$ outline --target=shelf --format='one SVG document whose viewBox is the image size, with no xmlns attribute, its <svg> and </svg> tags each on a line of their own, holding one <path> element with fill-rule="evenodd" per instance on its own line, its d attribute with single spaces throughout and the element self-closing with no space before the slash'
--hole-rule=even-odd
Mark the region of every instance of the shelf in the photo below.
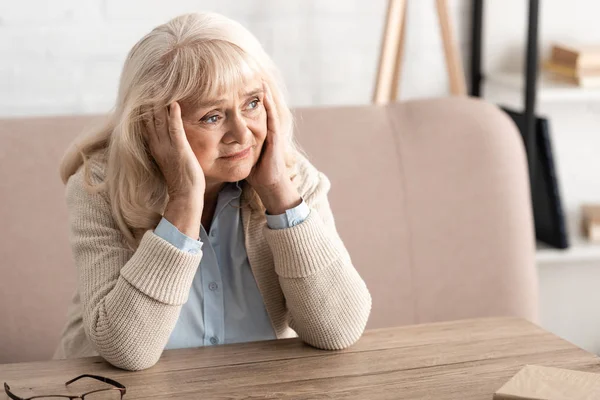
<svg viewBox="0 0 600 400">
<path fill-rule="evenodd" d="M 538 80 L 537 95 L 537 100 L 541 102 L 587 101 L 600 101 L 600 87 L 594 88 L 585 88 L 553 78 L 543 72 Z M 522 73 L 493 73 L 486 76 L 485 81 L 484 95 L 487 99 L 489 93 L 495 100 L 496 95 L 500 95 L 502 99 L 506 101 L 505 97 L 508 96 L 509 102 L 517 101 L 522 102 L 524 94 L 523 91 L 523 83 L 524 81 Z"/>
<path fill-rule="evenodd" d="M 571 248 L 564 250 L 562 250 L 550 247 L 538 241 L 536 255 L 536 261 L 538 265 L 562 264 L 586 262 L 595 262 L 600 264 L 600 244 L 587 242 L 584 238 L 576 237 L 578 238 L 571 238 Z"/>
<path fill-rule="evenodd" d="M 600 264 L 600 243 L 589 242 L 586 238 L 581 235 L 580 230 L 579 215 L 572 214 L 567 216 L 568 231 L 569 233 L 570 248 L 563 250 L 557 249 L 540 242 L 537 243 L 536 261 L 538 265 L 543 265 L 576 263 L 587 262 L 587 263 L 594 262 Z"/>
</svg>

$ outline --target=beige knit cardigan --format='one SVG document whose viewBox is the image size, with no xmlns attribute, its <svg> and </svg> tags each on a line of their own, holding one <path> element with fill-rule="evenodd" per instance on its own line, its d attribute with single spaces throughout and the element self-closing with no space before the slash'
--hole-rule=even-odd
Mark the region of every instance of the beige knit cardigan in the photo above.
<svg viewBox="0 0 600 400">
<path fill-rule="evenodd" d="M 70 240 L 78 277 L 78 287 L 69 309 L 68 320 L 54 358 L 69 358 L 99 355 L 115 366 L 129 370 L 141 370 L 152 366 L 157 362 L 177 322 L 182 305 L 187 301 L 193 278 L 200 264 L 202 254 L 191 254 L 178 249 L 149 230 L 145 232 L 136 251 L 129 249 L 112 215 L 107 193 L 90 194 L 83 187 L 83 167 L 66 182 L 66 198 L 69 212 Z M 330 350 L 346 348 L 356 342 L 363 333 L 371 308 L 371 297 L 365 284 L 353 266 L 350 257 L 337 233 L 327 197 L 330 186 L 328 179 L 304 159 L 300 159 L 294 183 L 312 212 L 302 224 L 284 230 L 272 230 L 267 227 L 264 212 L 248 206 L 242 207 L 242 218 L 248 259 L 277 338 L 299 337 L 312 346 Z M 102 164 L 94 163 L 92 167 L 93 181 L 100 182 L 104 176 Z"/>
</svg>

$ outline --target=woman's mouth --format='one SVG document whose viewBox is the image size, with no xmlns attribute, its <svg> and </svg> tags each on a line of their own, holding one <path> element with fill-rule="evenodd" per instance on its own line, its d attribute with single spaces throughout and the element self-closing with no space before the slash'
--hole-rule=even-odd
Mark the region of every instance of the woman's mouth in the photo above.
<svg viewBox="0 0 600 400">
<path fill-rule="evenodd" d="M 243 159 L 249 156 L 251 152 L 252 148 L 252 145 L 247 148 L 239 152 L 230 154 L 229 155 L 220 157 L 221 159 L 229 161 L 235 161 Z"/>
</svg>

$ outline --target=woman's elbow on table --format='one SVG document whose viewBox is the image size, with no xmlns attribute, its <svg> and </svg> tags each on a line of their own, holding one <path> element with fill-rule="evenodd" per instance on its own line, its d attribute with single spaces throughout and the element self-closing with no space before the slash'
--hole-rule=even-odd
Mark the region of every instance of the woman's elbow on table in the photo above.
<svg viewBox="0 0 600 400">
<path fill-rule="evenodd" d="M 100 326 L 95 326 L 93 330 L 88 328 L 86 333 L 89 339 L 96 351 L 105 361 L 118 368 L 130 371 L 138 371 L 150 368 L 156 364 L 160 358 L 165 345 L 164 334 L 158 335 L 150 333 L 151 329 L 143 332 L 127 329 L 123 326 L 118 326 L 111 328 L 110 324 Z"/>
<path fill-rule="evenodd" d="M 332 330 L 331 335 L 336 339 L 330 342 L 332 347 L 327 350 L 342 350 L 352 346 L 361 338 L 365 330 L 370 313 L 371 307 L 371 298 L 368 292 L 364 296 L 369 300 L 362 304 L 354 310 L 355 313 L 352 319 L 349 319 L 348 323 L 342 326 L 336 327 Z"/>
<path fill-rule="evenodd" d="M 304 330 L 300 327 L 292 320 L 290 324 L 304 342 L 314 347 L 325 350 L 343 350 L 355 344 L 363 336 L 370 313 L 372 301 L 370 294 L 365 286 L 363 292 L 353 296 L 355 301 L 353 305 L 339 308 L 334 312 L 329 312 L 321 314 L 319 320 L 308 324 L 304 321 L 305 326 Z"/>
<path fill-rule="evenodd" d="M 162 355 L 162 352 L 153 352 L 151 353 L 144 349 L 133 347 L 129 349 L 124 349 L 118 352 L 104 352 L 104 354 L 100 351 L 100 356 L 111 365 L 118 368 L 129 371 L 141 371 L 150 368 L 156 364 Z"/>
</svg>

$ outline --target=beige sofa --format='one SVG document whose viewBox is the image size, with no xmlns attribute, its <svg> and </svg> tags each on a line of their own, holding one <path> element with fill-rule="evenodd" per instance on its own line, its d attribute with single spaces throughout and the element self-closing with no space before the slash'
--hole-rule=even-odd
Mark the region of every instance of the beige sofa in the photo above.
<svg viewBox="0 0 600 400">
<path fill-rule="evenodd" d="M 534 241 L 525 158 L 520 138 L 512 122 L 494 106 L 476 100 L 456 98 L 405 102 L 383 107 L 371 106 L 296 110 L 299 141 L 311 159 L 332 181 L 331 201 L 339 231 L 373 296 L 373 309 L 368 328 L 485 316 L 512 315 L 535 320 L 537 313 L 537 288 L 534 264 Z M 47 359 L 51 356 L 65 319 L 67 305 L 75 287 L 75 271 L 70 252 L 64 190 L 57 173 L 58 161 L 70 141 L 96 118 L 80 117 L 0 119 L 0 329 L 0 363 Z"/>
</svg>

